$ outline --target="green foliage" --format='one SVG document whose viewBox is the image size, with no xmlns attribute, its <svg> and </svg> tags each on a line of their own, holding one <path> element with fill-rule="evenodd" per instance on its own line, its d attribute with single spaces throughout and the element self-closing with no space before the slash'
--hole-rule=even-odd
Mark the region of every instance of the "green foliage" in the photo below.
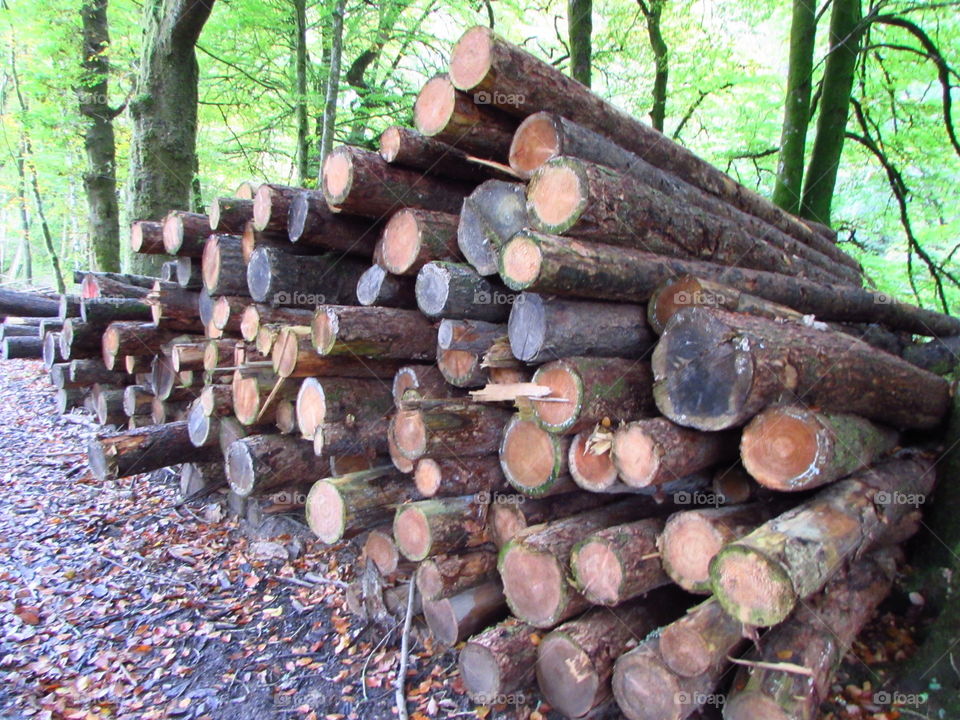
<svg viewBox="0 0 960 720">
<path fill-rule="evenodd" d="M 769 196 L 773 188 L 783 112 L 791 4 L 757 0 L 735 3 L 664 0 L 661 22 L 670 68 L 664 131 L 751 187 Z M 199 41 L 200 89 L 199 172 L 204 199 L 231 193 L 241 180 L 291 182 L 296 174 L 295 18 L 292 0 L 219 0 Z M 348 0 L 345 22 L 343 70 L 335 141 L 372 145 L 387 125 L 409 123 L 415 94 L 426 78 L 444 70 L 450 46 L 467 26 L 494 20 L 496 31 L 568 72 L 566 0 L 500 0 L 492 4 L 475 0 L 384 0 L 379 3 Z M 88 265 L 81 177 L 85 163 L 76 91 L 84 86 L 79 69 L 78 2 L 7 0 L 8 9 L 0 9 L 0 30 L 5 48 L 13 48 L 28 109 L 20 113 L 11 89 L 11 54 L 3 56 L 0 131 L 0 271 L 8 272 L 20 234 L 16 164 L 21 133 L 29 132 L 50 221 L 67 270 Z M 871 25 L 854 92 L 887 156 L 904 180 L 913 235 L 934 261 L 959 275 L 960 205 L 956 188 L 960 160 L 945 134 L 941 89 L 935 64 L 924 56 L 918 40 L 899 26 Z M 846 142 L 832 212 L 845 246 L 860 258 L 876 286 L 901 298 L 914 299 L 907 262 L 912 255 L 913 285 L 923 305 L 937 306 L 937 289 L 920 257 L 909 250 L 886 171 L 862 144 Z M 655 65 L 639 4 L 620 0 L 593 0 L 593 89 L 638 116 L 649 118 Z M 115 1 L 110 5 L 113 106 L 121 106 L 132 88 L 142 35 L 139 4 Z M 331 0 L 307 0 L 308 87 L 306 99 L 311 125 L 311 156 L 315 156 L 326 78 Z M 881 4 L 883 14 L 903 14 L 926 31 L 952 69 L 960 71 L 960 12 L 948 3 L 924 7 L 902 1 Z M 118 185 L 125 189 L 130 129 L 126 112 L 116 119 Z M 820 18 L 814 74 L 815 92 L 823 71 L 827 21 Z M 35 275 L 49 278 L 39 235 L 34 231 Z M 373 56 L 362 73 L 362 86 L 349 83 L 348 70 L 365 54 Z M 958 290 L 947 282 L 943 288 L 954 312 L 960 305 Z M 853 119 L 847 130 L 859 131 Z"/>
</svg>

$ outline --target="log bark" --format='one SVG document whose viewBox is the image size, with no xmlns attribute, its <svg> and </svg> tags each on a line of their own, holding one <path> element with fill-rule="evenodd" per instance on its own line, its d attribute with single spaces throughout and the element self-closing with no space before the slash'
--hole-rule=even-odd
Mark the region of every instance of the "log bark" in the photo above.
<svg viewBox="0 0 960 720">
<path fill-rule="evenodd" d="M 513 354 L 520 360 L 530 363 L 538 363 L 563 357 L 584 356 L 633 358 L 645 357 L 656 341 L 645 319 L 643 308 L 637 305 L 573 301 L 549 298 L 531 293 L 522 293 L 513 304 L 508 323 L 508 333 Z"/>
<path fill-rule="evenodd" d="M 359 279 L 356 290 L 356 297 L 360 305 L 411 309 L 416 307 L 415 287 L 413 278 L 403 277 L 392 274 L 376 263 L 366 270 Z"/>
<path fill-rule="evenodd" d="M 42 359 L 43 349 L 43 341 L 35 337 L 24 337 L 16 337 L 4 338 L 2 346 L 2 356 L 0 359 L 8 360 L 17 359 Z"/>
<path fill-rule="evenodd" d="M 789 619 L 764 636 L 762 653 L 752 653 L 748 659 L 769 662 L 770 667 L 757 667 L 738 673 L 723 715 L 730 720 L 751 720 L 758 717 L 812 720 L 818 716 L 821 702 L 829 696 L 834 673 L 856 637 L 890 589 L 896 569 L 896 563 L 890 552 L 880 552 L 871 556 L 853 561 L 843 573 L 832 579 L 824 591 L 799 608 Z M 811 670 L 808 676 L 776 670 L 779 663 L 792 663 Z"/>
<path fill-rule="evenodd" d="M 401 364 L 402 360 L 367 358 L 355 354 L 319 355 L 314 347 L 310 326 L 281 326 L 271 349 L 270 360 L 275 373 L 281 377 L 331 376 L 391 379 Z"/>
<path fill-rule="evenodd" d="M 261 434 L 243 437 L 234 441 L 225 454 L 227 473 L 231 490 L 241 497 L 246 497 L 297 482 L 303 482 L 324 476 L 319 469 L 311 444 L 290 436 Z"/>
<path fill-rule="evenodd" d="M 506 605 L 500 582 L 496 579 L 484 584 L 466 590 L 452 597 L 433 600 L 423 600 L 423 613 L 434 644 L 438 649 L 448 649 L 490 624 L 502 619 L 507 613 Z"/>
<path fill-rule="evenodd" d="M 202 257 L 203 245 L 210 232 L 209 221 L 207 215 L 178 210 L 173 210 L 163 219 L 163 238 L 166 254 L 182 257 L 198 258 Z"/>
<path fill-rule="evenodd" d="M 819 412 L 800 406 L 785 406 L 765 409 L 744 428 L 741 440 L 741 455 L 745 469 L 762 485 L 778 491 L 796 491 L 819 487 L 870 465 L 897 445 L 899 434 L 855 415 Z"/>
<path fill-rule="evenodd" d="M 300 246 L 338 251 L 367 258 L 372 258 L 381 229 L 379 221 L 339 214 L 331 210 L 322 192 L 306 190 L 297 195 L 292 202 L 288 222 L 289 241 L 296 247 Z"/>
<path fill-rule="evenodd" d="M 317 309 L 312 322 L 312 339 L 316 351 L 322 356 L 352 355 L 366 358 L 404 360 L 430 360 L 435 353 L 436 325 L 416 311 L 391 308 L 357 307 L 327 305 Z"/>
<path fill-rule="evenodd" d="M 255 250 L 265 247 L 280 251 L 286 254 L 298 256 L 305 255 L 315 255 L 322 254 L 322 250 L 308 246 L 295 245 L 291 243 L 286 235 L 256 230 L 252 221 L 245 226 L 241 235 L 240 249 L 243 262 L 248 265 Z"/>
<path fill-rule="evenodd" d="M 451 403 L 438 410 L 407 410 L 398 412 L 392 417 L 389 431 L 393 437 L 401 455 L 412 461 L 425 457 L 441 458 L 462 456 L 467 457 L 488 455 L 496 452 L 502 430 L 510 417 L 509 411 L 499 408 L 462 402 L 458 404 Z"/>
<path fill-rule="evenodd" d="M 375 253 L 378 262 L 388 271 L 397 275 L 415 275 L 426 263 L 437 260 L 457 262 L 461 260 L 461 255 L 457 242 L 458 215 L 449 213 L 412 208 L 404 208 L 394 213 L 387 222 Z"/>
<path fill-rule="evenodd" d="M 797 255 L 795 244 L 784 250 L 752 234 L 737 222 L 709 214 L 698 208 L 670 198 L 652 187 L 609 168 L 568 157 L 553 159 L 535 173 L 527 189 L 527 200 L 532 228 L 546 233 L 561 234 L 656 253 L 669 257 L 706 260 L 726 265 L 769 271 L 826 282 L 853 281 L 838 274 L 836 268 L 843 267 L 824 258 L 822 266 Z M 847 270 L 857 279 L 855 271 Z"/>
<path fill-rule="evenodd" d="M 483 521 L 483 504 L 475 494 L 466 496 L 429 499 L 403 505 L 397 509 L 393 524 L 394 539 L 401 554 L 411 561 L 421 561 L 430 556 L 454 552 L 485 543 L 485 525 Z"/>
<path fill-rule="evenodd" d="M 258 187 L 253 200 L 253 212 L 252 217 L 254 229 L 261 232 L 280 235 L 287 233 L 288 216 L 292 200 L 301 192 L 300 188 L 292 187 L 276 184 L 264 183 Z"/>
<path fill-rule="evenodd" d="M 488 103 L 476 103 L 468 94 L 458 91 L 447 75 L 438 75 L 427 82 L 420 91 L 414 105 L 414 123 L 418 131 L 424 135 L 446 143 L 474 155 L 500 162 L 506 162 L 513 133 L 517 122 Z"/>
<path fill-rule="evenodd" d="M 63 362 L 66 358 L 63 357 L 60 348 L 60 333 L 51 332 L 46 334 L 41 343 L 41 356 L 43 363 L 45 369 L 49 371 L 57 363 Z"/>
<path fill-rule="evenodd" d="M 123 389 L 122 406 L 123 411 L 127 416 L 142 415 L 149 415 L 151 411 L 152 403 L 154 395 L 150 389 L 143 385 L 130 385 Z"/>
<path fill-rule="evenodd" d="M 265 302 L 272 305 L 301 306 L 315 306 L 321 304 L 356 304 L 356 284 L 367 266 L 360 260 L 332 254 L 310 257 L 290 255 L 271 248 L 260 248 L 254 252 L 247 267 L 247 283 L 250 294 L 255 302 Z"/>
<path fill-rule="evenodd" d="M 591 603 L 570 582 L 568 566 L 571 552 L 576 544 L 595 531 L 638 519 L 642 516 L 652 501 L 643 497 L 629 499 L 611 505 L 591 510 L 546 524 L 529 527 L 514 536 L 500 552 L 498 565 L 509 606 L 516 617 L 536 627 L 549 628 L 582 611 Z"/>
<path fill-rule="evenodd" d="M 774 239 L 781 248 L 793 247 L 798 256 L 815 258 L 818 265 L 829 269 L 828 261 L 841 264 L 840 273 L 858 285 L 859 263 L 818 232 L 801 222 L 781 222 L 775 225 L 743 211 L 722 199 L 684 181 L 672 173 L 670 168 L 659 169 L 642 157 L 623 148 L 605 137 L 559 115 L 541 112 L 527 117 L 518 128 L 514 136 L 510 153 L 510 167 L 522 177 L 529 178 L 542 166 L 558 156 L 570 156 L 610 168 L 633 177 L 677 201 L 695 206 L 709 213 L 732 220 L 758 237 Z"/>
<path fill-rule="evenodd" d="M 454 319 L 445 319 L 440 322 L 437 332 L 437 345 L 440 350 L 450 350 L 465 351 L 475 353 L 485 353 L 497 341 L 507 338 L 507 328 L 506 324 L 467 319 L 460 320 Z"/>
<path fill-rule="evenodd" d="M 717 671 L 725 667 L 728 657 L 737 655 L 745 640 L 743 625 L 727 614 L 715 599 L 711 598 L 691 609 L 683 616 L 660 630 L 659 649 L 664 662 L 675 673 L 684 677 L 695 677 L 711 670 Z"/>
<path fill-rule="evenodd" d="M 306 308 L 280 307 L 272 307 L 268 305 L 251 303 L 246 306 L 242 313 L 240 325 L 241 336 L 248 342 L 255 342 L 261 325 L 269 323 L 279 323 L 302 326 L 309 325 L 313 316 L 313 311 Z"/>
<path fill-rule="evenodd" d="M 64 325 L 59 337 L 60 355 L 66 359 L 90 359 L 102 355 L 102 338 L 104 330 L 103 326 L 86 323 L 75 318 L 69 318 L 64 321 Z"/>
<path fill-rule="evenodd" d="M 414 130 L 401 126 L 393 125 L 386 129 L 379 138 L 379 153 L 385 162 L 414 169 L 424 173 L 470 183 L 481 183 L 492 176 L 498 175 L 497 171 L 484 165 L 472 162 L 466 152 L 438 139 L 425 136 Z"/>
<path fill-rule="evenodd" d="M 655 409 L 652 392 L 653 376 L 649 364 L 643 361 L 612 358 L 581 357 L 570 357 L 539 366 L 531 382 L 550 389 L 550 393 L 542 399 L 534 398 L 531 402 L 535 419 L 542 428 L 550 432 L 571 435 L 593 426 L 600 422 L 618 424 L 628 419 L 652 413 Z"/>
<path fill-rule="evenodd" d="M 301 384 L 296 399 L 296 415 L 298 429 L 304 438 L 313 440 L 318 429 L 328 423 L 341 423 L 382 422 L 381 428 L 384 433 L 387 428 L 386 417 L 392 407 L 392 398 L 389 387 L 381 380 L 374 378 L 334 377 L 307 377 Z"/>
<path fill-rule="evenodd" d="M 731 433 L 706 433 L 679 426 L 664 418 L 652 418 L 629 423 L 619 428 L 614 435 L 611 451 L 611 456 L 622 482 L 634 487 L 647 487 L 660 485 L 710 467 L 716 463 L 732 460 L 736 455 L 736 435 Z"/>
<path fill-rule="evenodd" d="M 575 492 L 534 499 L 512 496 L 494 496 L 488 510 L 488 534 L 491 540 L 498 548 L 502 548 L 516 535 L 530 526 L 564 518 L 609 504 L 615 500 L 616 496 Z"/>
<path fill-rule="evenodd" d="M 275 422 L 277 404 L 284 400 L 294 401 L 301 387 L 301 379 L 278 378 L 270 374 L 263 374 L 257 370 L 236 370 L 233 381 L 233 404 L 234 414 L 239 422 L 248 426 L 256 424 Z"/>
<path fill-rule="evenodd" d="M 4 289 L 0 289 L 0 316 L 27 317 L 59 317 L 60 303 L 58 299 L 42 296 L 38 294 Z"/>
<path fill-rule="evenodd" d="M 68 376 L 70 382 L 76 386 L 90 386 L 96 383 L 111 385 L 127 384 L 130 379 L 126 373 L 107 370 L 100 360 L 88 359 L 70 360 Z"/>
<path fill-rule="evenodd" d="M 196 447 L 219 447 L 220 416 L 214 415 L 207 415 L 199 402 L 195 402 L 187 413 L 188 433 L 191 443 Z"/>
<path fill-rule="evenodd" d="M 332 151 L 325 161 L 322 178 L 322 186 L 325 197 L 330 206 L 338 211 L 373 218 L 383 218 L 404 207 L 414 207 L 451 213 L 459 212 L 464 196 L 469 192 L 469 185 L 440 180 L 411 170 L 388 164 L 376 153 L 351 146 L 340 146 Z"/>
<path fill-rule="evenodd" d="M 570 556 L 571 571 L 580 592 L 593 604 L 611 606 L 617 605 L 670 582 L 661 565 L 657 548 L 657 537 L 665 525 L 662 518 L 646 518 L 640 520 L 603 529 L 590 535 L 574 547 Z"/>
<path fill-rule="evenodd" d="M 97 298 L 95 299 L 83 299 L 80 304 L 79 312 L 80 318 L 83 322 L 104 328 L 112 321 L 151 321 L 152 317 L 150 305 L 140 299 L 130 298 Z"/>
<path fill-rule="evenodd" d="M 105 481 L 147 472 L 171 465 L 186 462 L 213 461 L 216 457 L 216 449 L 206 448 L 195 448 L 189 441 L 186 421 L 153 425 L 126 432 L 97 436 L 90 441 L 87 448 L 91 471 L 98 480 Z"/>
<path fill-rule="evenodd" d="M 564 623 L 546 635 L 539 644 L 536 664 L 538 685 L 547 702 L 564 716 L 571 718 L 582 718 L 611 699 L 610 680 L 616 658 L 638 638 L 642 638 L 673 616 L 677 598 L 675 593 L 656 593 L 651 596 L 614 609 L 595 609 L 574 620 Z"/>
<path fill-rule="evenodd" d="M 151 311 L 154 323 L 164 328 L 194 333 L 202 333 L 205 328 L 199 317 L 200 299 L 202 292 L 196 292 L 191 290 L 164 284 L 158 282 L 147 297 L 147 301 L 151 306 Z"/>
<path fill-rule="evenodd" d="M 63 415 L 76 408 L 83 407 L 86 398 L 88 394 L 86 390 L 82 388 L 62 388 L 57 390 L 55 397 L 55 403 L 58 414 Z"/>
<path fill-rule="evenodd" d="M 246 278 L 246 266 L 242 256 L 240 236 L 215 233 L 209 236 L 204 247 L 201 267 L 203 286 L 210 295 L 249 296 Z"/>
<path fill-rule="evenodd" d="M 799 602 L 821 589 L 833 573 L 847 560 L 882 542 L 888 529 L 896 527 L 932 490 L 935 480 L 932 462 L 925 458 L 892 460 L 826 487 L 810 500 L 769 521 L 744 537 L 724 547 L 714 558 L 710 566 L 711 585 L 716 597 L 727 612 L 745 624 L 760 626 L 774 625 L 785 619 Z"/>
<path fill-rule="evenodd" d="M 131 224 L 130 239 L 130 249 L 134 252 L 144 254 L 167 254 L 164 244 L 162 223 L 158 222 L 138 220 Z"/>
<path fill-rule="evenodd" d="M 186 257 L 179 257 L 176 261 L 175 274 L 176 282 L 181 288 L 194 290 L 203 287 L 201 259 Z"/>
<path fill-rule="evenodd" d="M 434 261 L 422 266 L 416 278 L 416 299 L 419 310 L 430 318 L 473 319 L 496 323 L 506 321 L 517 296 L 499 283 L 487 281 L 466 264 L 438 261 Z"/>
<path fill-rule="evenodd" d="M 207 216 L 211 232 L 235 235 L 242 235 L 247 223 L 252 221 L 254 205 L 252 199 L 245 199 L 237 197 L 219 197 L 212 200 L 208 208 Z"/>
<path fill-rule="evenodd" d="M 497 553 L 482 549 L 462 554 L 443 556 L 426 559 L 418 565 L 416 573 L 417 588 L 424 601 L 434 601 L 452 597 L 464 591 L 481 585 L 497 578 Z"/>
<path fill-rule="evenodd" d="M 339 477 L 321 480 L 315 483 L 308 494 L 306 504 L 306 520 L 311 529 L 323 543 L 332 544 L 365 528 L 379 525 L 392 519 L 396 506 L 417 496 L 408 478 L 391 467 L 382 467 Z"/>
<path fill-rule="evenodd" d="M 116 358 L 128 355 L 154 355 L 160 352 L 162 346 L 168 343 L 179 335 L 175 331 L 158 328 L 151 322 L 112 322 L 103 333 L 102 340 L 102 349 L 104 364 L 108 369 L 114 369 Z"/>
<path fill-rule="evenodd" d="M 481 276 L 495 275 L 498 270 L 498 255 L 501 247 L 514 235 L 530 224 L 525 187 L 519 183 L 490 180 L 479 186 L 464 199 L 457 231 L 457 241 L 460 252 Z"/>
<path fill-rule="evenodd" d="M 499 450 L 499 457 L 503 473 L 510 485 L 528 497 L 539 497 L 568 492 L 575 488 L 568 474 L 567 462 L 570 439 L 546 431 L 532 420 L 527 420 L 519 413 L 512 417 L 503 429 Z"/>
<path fill-rule="evenodd" d="M 669 518 L 658 542 L 662 565 L 666 573 L 681 587 L 691 593 L 706 594 L 711 592 L 709 565 L 714 556 L 725 546 L 748 534 L 776 513 L 774 505 L 762 502 L 709 508 L 684 510 L 676 513 Z"/>
<path fill-rule="evenodd" d="M 776 273 L 725 266 L 708 262 L 670 258 L 643 251 L 537 233 L 529 230 L 518 234 L 501 250 L 500 273 L 506 285 L 512 289 L 579 297 L 646 303 L 661 285 L 676 281 L 679 276 L 690 275 L 715 281 L 826 321 L 879 322 L 893 329 L 919 334 L 945 337 L 960 334 L 960 320 L 900 302 L 885 294 L 862 288 L 820 283 Z"/>
<path fill-rule="evenodd" d="M 500 465 L 499 459 L 495 454 L 485 457 L 473 457 L 462 459 L 457 457 L 443 458 L 422 458 L 417 462 L 414 473 L 414 481 L 418 491 L 423 497 L 449 497 L 480 493 L 488 497 L 497 492 L 507 491 L 509 487 Z"/>
<path fill-rule="evenodd" d="M 80 282 L 81 288 L 80 296 L 84 298 L 109 297 L 137 297 L 141 295 L 152 287 L 157 278 L 143 275 L 106 272 L 86 272 Z"/>
<path fill-rule="evenodd" d="M 768 200 L 739 184 L 687 149 L 600 98 L 559 70 L 504 40 L 487 28 L 479 26 L 466 31 L 451 53 L 450 78 L 454 86 L 464 91 L 486 92 L 493 105 L 515 116 L 524 117 L 541 110 L 556 113 L 604 136 L 659 168 L 673 173 L 687 182 L 783 229 L 795 228 L 803 223 L 774 205 Z"/>
<path fill-rule="evenodd" d="M 328 422 L 316 427 L 313 437 L 314 451 L 317 456 L 326 455 L 337 457 L 350 456 L 383 457 L 389 455 L 389 446 L 387 434 L 388 422 L 385 416 L 379 418 L 356 421 L 353 417 L 341 422 Z M 293 430 L 297 430 L 296 410 L 294 405 L 294 425 Z"/>
<path fill-rule="evenodd" d="M 180 500 L 186 500 L 190 498 L 203 497 L 227 485 L 227 480 L 222 462 L 207 462 L 205 463 L 184 463 L 181 469 L 180 478 Z"/>
<path fill-rule="evenodd" d="M 458 667 L 467 693 L 475 702 L 486 705 L 509 701 L 510 694 L 529 685 L 534 677 L 539 636 L 535 628 L 511 617 L 469 639 L 459 654 Z"/>
<path fill-rule="evenodd" d="M 878 351 L 858 339 L 840 333 L 815 329 L 796 323 L 784 323 L 707 308 L 689 308 L 678 313 L 668 325 L 651 358 L 655 379 L 654 395 L 661 413 L 677 422 L 703 430 L 718 430 L 740 425 L 761 410 L 782 400 L 799 400 L 827 411 L 852 413 L 899 428 L 934 428 L 945 416 L 949 402 L 948 382 L 897 357 Z"/>
</svg>

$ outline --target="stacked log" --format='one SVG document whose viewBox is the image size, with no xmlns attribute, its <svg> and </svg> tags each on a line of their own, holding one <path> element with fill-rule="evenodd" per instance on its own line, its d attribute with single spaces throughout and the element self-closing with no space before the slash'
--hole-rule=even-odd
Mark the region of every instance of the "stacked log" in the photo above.
<svg viewBox="0 0 960 720">
<path fill-rule="evenodd" d="M 327 156 L 320 191 L 269 183 L 215 200 L 206 216 L 182 212 L 132 225 L 132 250 L 174 255 L 188 282 L 88 274 L 80 300 L 26 302 L 0 296 L 24 317 L 61 316 L 45 330 L 51 375 L 64 410 L 82 404 L 84 388 L 97 384 L 92 403 L 101 421 L 130 426 L 91 442 L 90 467 L 103 480 L 180 463 L 183 495 L 224 492 L 232 509 L 266 498 L 293 498 L 320 543 L 362 546 L 362 562 L 346 603 L 377 623 L 399 610 L 411 582 L 435 652 L 466 641 L 458 658 L 465 689 L 478 702 L 498 703 L 536 682 L 554 710 L 583 718 L 614 698 L 627 718 L 685 718 L 717 691 L 731 661 L 762 628 L 771 628 L 738 681 L 727 717 L 810 717 L 844 651 L 888 588 L 897 546 L 917 528 L 917 508 L 933 490 L 935 456 L 905 447 L 912 431 L 939 432 L 952 399 L 948 382 L 929 370 L 960 338 L 960 321 L 894 301 L 863 286 L 858 263 L 837 245 L 832 231 L 786 213 L 487 28 L 473 28 L 455 46 L 448 73 L 428 81 L 415 101 L 415 130 L 394 125 L 381 136 L 379 153 L 344 145 Z M 844 616 L 842 634 L 814 641 L 816 623 Z M 812 683 L 776 669 L 786 653 L 811 672 Z M 31 335 L 10 323 L 4 342 Z"/>
</svg>

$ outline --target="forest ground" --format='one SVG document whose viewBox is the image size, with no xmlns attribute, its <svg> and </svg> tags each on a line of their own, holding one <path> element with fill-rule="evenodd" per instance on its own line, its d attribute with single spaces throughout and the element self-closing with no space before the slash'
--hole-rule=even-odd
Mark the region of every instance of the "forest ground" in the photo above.
<svg viewBox="0 0 960 720">
<path fill-rule="evenodd" d="M 327 548 L 297 530 L 298 523 L 269 523 L 257 533 L 226 516 L 221 502 L 209 501 L 177 506 L 177 478 L 170 470 L 99 484 L 86 469 L 85 443 L 98 429 L 82 412 L 65 419 L 56 414 L 52 391 L 39 361 L 0 362 L 0 718 L 135 718 L 230 719 L 235 720 L 393 718 L 396 714 L 393 689 L 398 663 L 399 627 L 388 631 L 356 621 L 345 609 L 341 583 L 351 578 L 350 550 Z M 870 694 L 888 661 L 906 656 L 912 643 L 905 617 L 884 611 L 869 626 L 842 669 L 823 718 L 897 718 L 897 711 L 871 703 Z M 539 718 L 557 717 L 530 691 L 525 706 L 477 708 L 461 692 L 453 651 L 433 656 L 417 642 L 408 662 L 407 697 L 412 720 L 440 717 Z M 304 581 L 306 572 L 334 581 L 321 584 Z"/>
</svg>

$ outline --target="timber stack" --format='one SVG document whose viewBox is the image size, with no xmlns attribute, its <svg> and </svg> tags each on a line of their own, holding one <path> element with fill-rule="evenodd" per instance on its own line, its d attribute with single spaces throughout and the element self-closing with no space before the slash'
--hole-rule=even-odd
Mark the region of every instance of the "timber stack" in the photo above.
<svg viewBox="0 0 960 720">
<path fill-rule="evenodd" d="M 236 513 L 298 511 L 321 542 L 360 551 L 362 562 L 345 602 L 375 622 L 404 611 L 408 585 L 414 582 L 427 645 L 438 652 L 457 646 L 464 687 L 478 703 L 504 703 L 536 682 L 552 708 L 576 719 L 614 701 L 628 718 L 685 719 L 718 693 L 726 693 L 725 718 L 813 718 L 841 658 L 892 585 L 902 544 L 919 527 L 918 503 L 935 488 L 936 442 L 953 400 L 943 371 L 960 344 L 960 320 L 901 303 L 864 286 L 860 268 L 826 227 L 793 217 L 532 55 L 480 27 L 469 30 L 454 47 L 448 73 L 429 80 L 415 102 L 415 129 L 395 126 L 381 134 L 379 151 L 339 146 L 326 158 L 320 190 L 265 183 L 213 201 L 206 215 L 182 211 L 132 224 L 131 249 L 172 257 L 160 279 L 86 274 L 79 296 L 22 305 L 18 314 L 36 319 L 3 326 L 6 357 L 42 352 L 65 410 L 86 403 L 103 423 L 127 428 L 99 435 L 89 446 L 90 467 L 101 481 L 179 464 L 185 498 L 223 491 Z M 734 678 L 730 657 L 748 658 Z"/>
</svg>

